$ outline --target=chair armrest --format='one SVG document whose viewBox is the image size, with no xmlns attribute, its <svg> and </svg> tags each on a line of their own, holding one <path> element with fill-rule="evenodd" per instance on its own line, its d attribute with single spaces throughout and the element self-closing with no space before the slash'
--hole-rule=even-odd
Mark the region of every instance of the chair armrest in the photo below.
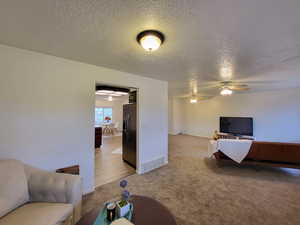
<svg viewBox="0 0 300 225">
<path fill-rule="evenodd" d="M 80 176 L 67 174 L 61 174 L 53 172 L 50 172 L 42 170 L 25 165 L 24 166 L 25 172 L 27 177 L 30 199 L 31 201 L 48 202 L 67 203 L 71 204 L 75 207 L 81 202 L 82 198 L 82 187 L 81 180 Z"/>
</svg>

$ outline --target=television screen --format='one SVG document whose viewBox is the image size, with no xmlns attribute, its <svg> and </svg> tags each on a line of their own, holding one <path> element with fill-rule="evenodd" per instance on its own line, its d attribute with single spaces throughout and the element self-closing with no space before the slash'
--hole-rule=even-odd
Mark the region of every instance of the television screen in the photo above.
<svg viewBox="0 0 300 225">
<path fill-rule="evenodd" d="M 236 135 L 242 135 L 253 136 L 253 118 L 243 117 L 220 117 L 220 132 L 224 133 L 228 133 Z"/>
</svg>

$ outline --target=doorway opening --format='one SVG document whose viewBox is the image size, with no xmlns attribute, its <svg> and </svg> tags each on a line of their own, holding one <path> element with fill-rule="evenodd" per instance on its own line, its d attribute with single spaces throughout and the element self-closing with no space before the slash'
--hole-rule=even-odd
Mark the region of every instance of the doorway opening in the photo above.
<svg viewBox="0 0 300 225">
<path fill-rule="evenodd" d="M 136 173 L 137 153 L 137 96 L 138 90 L 135 88 L 127 88 L 97 84 L 95 92 L 95 188 L 100 186 Z"/>
</svg>

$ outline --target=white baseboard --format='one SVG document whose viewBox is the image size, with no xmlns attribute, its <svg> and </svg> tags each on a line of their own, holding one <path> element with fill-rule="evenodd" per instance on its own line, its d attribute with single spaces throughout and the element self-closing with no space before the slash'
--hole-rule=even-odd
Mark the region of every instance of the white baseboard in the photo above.
<svg viewBox="0 0 300 225">
<path fill-rule="evenodd" d="M 83 191 L 83 195 L 86 195 L 94 192 L 95 191 L 95 187 L 92 187 Z"/>
<path fill-rule="evenodd" d="M 161 157 L 147 162 L 144 162 L 140 167 L 138 171 L 138 174 L 143 174 L 151 171 L 167 164 L 168 162 L 169 161 L 165 160 L 165 157 Z"/>
</svg>

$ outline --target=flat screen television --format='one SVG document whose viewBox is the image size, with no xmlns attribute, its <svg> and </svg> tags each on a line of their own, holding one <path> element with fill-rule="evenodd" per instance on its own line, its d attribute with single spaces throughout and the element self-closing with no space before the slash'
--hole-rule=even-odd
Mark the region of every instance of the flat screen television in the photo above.
<svg viewBox="0 0 300 225">
<path fill-rule="evenodd" d="M 245 117 L 220 117 L 220 132 L 225 133 L 229 133 L 235 135 L 242 135 L 253 136 L 253 118 Z"/>
</svg>

